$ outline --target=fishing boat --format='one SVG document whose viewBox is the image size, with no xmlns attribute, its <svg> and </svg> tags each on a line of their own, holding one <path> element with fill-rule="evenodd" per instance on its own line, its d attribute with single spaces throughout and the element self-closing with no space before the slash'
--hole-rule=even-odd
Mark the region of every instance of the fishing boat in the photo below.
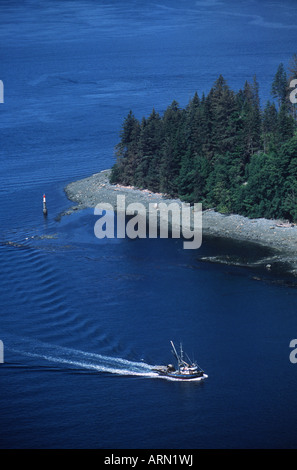
<svg viewBox="0 0 297 470">
<path fill-rule="evenodd" d="M 178 379 L 204 379 L 208 377 L 203 370 L 199 367 L 197 363 L 191 362 L 187 355 L 187 362 L 184 358 L 184 354 L 181 343 L 180 348 L 180 353 L 178 354 L 173 341 L 170 341 L 173 349 L 172 351 L 177 361 L 177 369 L 171 363 L 166 366 L 154 366 L 153 371 L 157 372 L 159 375 L 173 378 Z"/>
</svg>

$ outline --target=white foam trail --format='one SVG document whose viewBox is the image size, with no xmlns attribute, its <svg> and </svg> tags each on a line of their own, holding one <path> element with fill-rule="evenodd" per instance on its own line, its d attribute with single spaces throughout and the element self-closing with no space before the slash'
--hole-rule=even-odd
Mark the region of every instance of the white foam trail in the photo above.
<svg viewBox="0 0 297 470">
<path fill-rule="evenodd" d="M 29 357 L 33 357 L 43 359 L 50 362 L 72 366 L 83 369 L 94 370 L 98 372 L 105 372 L 122 375 L 130 375 L 148 377 L 154 377 L 156 374 L 151 370 L 153 366 L 142 362 L 131 361 L 122 358 L 109 356 L 72 349 L 28 339 L 24 338 L 18 339 L 14 338 L 9 340 L 4 341 L 6 345 L 7 350 Z"/>
<path fill-rule="evenodd" d="M 94 370 L 98 372 L 106 372 L 121 375 L 127 375 L 146 376 L 144 377 L 150 376 L 150 372 L 142 372 L 129 369 L 130 368 L 124 369 L 118 368 L 102 364 L 93 363 L 89 362 L 75 360 L 52 356 L 33 353 L 22 353 L 30 357 L 35 357 L 44 359 L 50 362 L 65 364 L 76 367 L 85 369 Z M 110 361 L 111 359 L 116 363 L 119 359 L 119 362 L 123 361 L 119 358 L 109 358 Z M 129 361 L 125 361 L 127 362 L 127 368 L 129 365 Z M 82 355 L 87 354 L 81 351 Z M 14 350 L 15 353 L 20 351 Z M 134 364 L 132 361 L 130 365 Z M 151 367 L 147 365 L 148 369 Z"/>
</svg>

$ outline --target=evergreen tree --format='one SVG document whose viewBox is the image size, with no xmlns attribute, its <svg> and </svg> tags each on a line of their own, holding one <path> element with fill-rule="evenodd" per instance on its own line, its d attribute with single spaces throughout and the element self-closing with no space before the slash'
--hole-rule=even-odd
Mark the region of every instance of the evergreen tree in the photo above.
<svg viewBox="0 0 297 470">
<path fill-rule="evenodd" d="M 213 157 L 218 152 L 224 153 L 232 148 L 234 141 L 234 128 L 232 124 L 233 113 L 235 112 L 235 102 L 234 93 L 231 91 L 222 75 L 221 74 L 216 81 L 209 94 L 210 114 L 208 118 L 211 122 L 211 126 L 208 122 L 208 128 L 212 130 L 209 136 L 211 146 L 210 149 L 210 156 Z"/>
<path fill-rule="evenodd" d="M 258 92 L 258 85 L 255 77 L 252 85 L 246 81 L 242 95 L 243 101 L 241 112 L 242 124 L 242 135 L 244 143 L 245 164 L 249 162 L 251 156 L 261 149 L 261 119 L 260 106 Z"/>
<path fill-rule="evenodd" d="M 287 109 L 287 104 L 283 103 L 278 114 L 277 125 L 277 140 L 279 144 L 281 144 L 292 138 L 294 134 L 295 126 L 294 120 L 292 116 L 288 114 Z"/>
<path fill-rule="evenodd" d="M 187 142 L 188 148 L 190 148 L 193 154 L 200 151 L 203 143 L 202 136 L 203 132 L 201 123 L 202 121 L 202 107 L 201 102 L 196 91 L 193 98 L 190 102 L 186 110 L 185 135 Z"/>
<path fill-rule="evenodd" d="M 283 63 L 281 63 L 278 67 L 277 71 L 274 78 L 273 83 L 272 81 L 271 93 L 274 98 L 278 100 L 278 106 L 279 108 L 286 102 L 288 86 L 287 76 Z"/>
<path fill-rule="evenodd" d="M 276 142 L 276 137 L 278 126 L 278 113 L 274 103 L 268 101 L 265 107 L 263 112 L 262 123 L 262 136 L 264 152 L 267 153 L 272 148 Z"/>
<path fill-rule="evenodd" d="M 120 182 L 125 185 L 134 185 L 134 174 L 138 158 L 138 141 L 140 133 L 140 126 L 139 121 L 135 117 L 131 110 L 126 118 L 125 118 L 120 135 L 121 139 L 119 143 L 116 147 L 116 155 L 118 160 L 111 174 L 111 180 L 113 183 Z"/>
<path fill-rule="evenodd" d="M 161 150 L 163 142 L 163 123 L 159 114 L 153 109 L 151 115 L 142 123 L 139 141 L 139 151 L 141 158 L 140 168 L 136 169 L 136 182 L 135 180 L 136 186 L 148 188 L 154 191 L 159 191 L 160 181 Z"/>
<path fill-rule="evenodd" d="M 185 151 L 185 138 L 184 115 L 177 102 L 173 101 L 171 105 L 167 109 L 164 114 L 163 120 L 164 134 L 165 135 L 162 147 L 162 162 L 160 166 L 160 187 L 161 191 L 169 194 L 170 195 L 177 195 L 178 181 L 182 153 Z"/>
</svg>

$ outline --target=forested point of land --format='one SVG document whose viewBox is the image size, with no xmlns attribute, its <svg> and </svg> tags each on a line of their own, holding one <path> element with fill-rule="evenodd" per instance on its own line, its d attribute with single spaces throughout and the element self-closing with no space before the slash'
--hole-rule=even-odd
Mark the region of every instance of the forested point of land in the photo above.
<svg viewBox="0 0 297 470">
<path fill-rule="evenodd" d="M 278 67 L 271 86 L 271 98 L 262 108 L 259 97 L 259 85 L 255 75 L 251 83 L 246 81 L 243 88 L 236 92 L 231 89 L 221 74 L 207 95 L 198 96 L 197 91 L 186 107 L 182 108 L 174 100 L 161 116 L 154 108 L 150 115 L 138 121 L 131 110 L 124 121 L 120 135 L 120 141 L 115 148 L 117 160 L 112 168 L 110 181 L 163 193 L 171 197 L 178 197 L 183 201 L 192 203 L 201 202 L 204 209 L 213 208 L 222 213 L 235 213 L 250 217 L 280 218 L 297 222 L 297 104 L 293 104 L 289 98 L 292 91 L 290 84 L 292 80 L 297 78 L 297 53 L 292 58 L 287 71 L 282 63 Z"/>
</svg>

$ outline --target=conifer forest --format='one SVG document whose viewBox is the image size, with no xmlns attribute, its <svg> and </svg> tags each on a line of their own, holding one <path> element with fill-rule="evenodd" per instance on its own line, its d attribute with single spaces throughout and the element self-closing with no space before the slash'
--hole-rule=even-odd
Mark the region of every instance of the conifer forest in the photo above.
<svg viewBox="0 0 297 470">
<path fill-rule="evenodd" d="M 243 88 L 236 92 L 231 89 L 223 76 L 219 76 L 207 95 L 198 96 L 197 91 L 184 109 L 174 100 L 161 115 L 153 109 L 150 115 L 138 120 L 131 110 L 124 120 L 120 135 L 120 141 L 115 148 L 116 160 L 111 173 L 111 183 L 118 183 L 163 193 L 171 197 L 178 197 L 183 201 L 191 203 L 201 202 L 203 209 L 213 208 L 222 213 L 235 213 L 250 217 L 281 218 L 297 223 L 297 105 L 290 100 L 292 89 L 290 85 L 291 81 L 297 78 L 297 54 L 292 59 L 287 70 L 281 62 L 271 83 L 271 99 L 262 107 L 259 97 L 259 85 L 255 75 L 251 82 L 246 81 Z"/>
</svg>

